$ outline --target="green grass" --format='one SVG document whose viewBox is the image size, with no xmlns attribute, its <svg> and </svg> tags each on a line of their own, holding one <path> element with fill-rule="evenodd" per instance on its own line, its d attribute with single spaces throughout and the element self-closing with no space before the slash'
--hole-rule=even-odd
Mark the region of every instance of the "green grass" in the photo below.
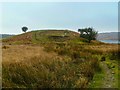
<svg viewBox="0 0 120 90">
<path fill-rule="evenodd" d="M 94 76 L 93 80 L 89 83 L 88 88 L 101 88 L 102 87 L 103 79 L 105 75 L 103 71 L 99 71 L 101 72 L 96 72 L 96 74 Z"/>
<path fill-rule="evenodd" d="M 103 63 L 105 63 L 109 69 L 113 72 L 114 72 L 114 75 L 113 76 L 115 81 L 113 82 L 112 83 L 112 87 L 114 88 L 118 88 L 118 83 L 119 85 L 118 80 L 119 82 L 119 78 L 118 74 L 119 76 L 118 71 L 118 58 L 114 56 L 113 58 L 111 55 L 113 54 L 110 52 L 104 55 L 103 53 L 103 56 L 99 55 L 95 55 L 95 57 L 98 57 L 100 62 L 102 63 L 101 61 L 101 57 L 105 56 L 104 57 L 106 58 L 104 62 L 103 60 Z M 103 87 L 104 79 L 106 77 L 106 73 L 103 66 L 100 65 L 101 70 L 97 70 L 100 72 L 96 72 L 94 76 L 92 81 L 89 83 L 88 87 L 91 88 L 99 88 Z M 111 58 L 112 57 L 112 61 Z M 112 74 L 111 72 L 110 74 Z M 114 58 L 114 61 L 113 59 Z"/>
<path fill-rule="evenodd" d="M 78 43 L 83 44 L 87 41 L 84 39 L 80 38 L 79 33 L 73 32 L 74 31 L 64 30 L 36 30 L 38 31 L 33 31 L 29 32 L 14 36 L 10 38 L 3 39 L 4 44 L 5 43 L 17 44 L 21 43 L 19 44 L 26 44 L 25 42 L 29 43 L 30 44 L 39 44 L 43 43 L 56 42 L 67 42 Z M 52 38 L 51 38 L 52 36 L 57 36 Z M 57 38 L 57 37 L 61 37 L 62 38 Z"/>
</svg>

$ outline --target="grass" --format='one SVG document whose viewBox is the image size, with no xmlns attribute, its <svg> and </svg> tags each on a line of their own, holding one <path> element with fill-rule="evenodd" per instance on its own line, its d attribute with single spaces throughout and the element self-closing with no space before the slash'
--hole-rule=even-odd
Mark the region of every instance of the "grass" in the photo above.
<svg viewBox="0 0 120 90">
<path fill-rule="evenodd" d="M 7 43 L 12 44 L 17 44 L 15 45 L 22 44 L 39 44 L 43 43 L 58 42 L 67 42 L 65 41 L 70 42 L 75 42 L 73 43 L 78 42 L 76 43 L 80 42 L 78 43 L 86 42 L 86 40 L 82 39 L 79 38 L 79 33 L 73 32 L 74 31 L 64 30 L 36 30 L 38 31 L 33 31 L 26 33 L 18 35 L 5 39 L 2 40 L 3 42 L 9 44 Z M 61 38 L 57 38 L 57 35 L 58 37 L 62 37 Z M 55 38 L 50 38 L 53 37 Z M 54 37 L 55 35 L 56 37 Z"/>
<path fill-rule="evenodd" d="M 94 88 L 98 86 L 100 86 L 100 80 L 104 75 L 100 71 L 99 62 L 96 60 L 99 60 L 101 57 L 100 53 L 93 54 L 93 51 L 89 52 L 85 51 L 84 53 L 84 48 L 85 50 L 87 49 L 83 47 L 85 46 L 71 44 L 65 43 L 67 44 L 61 43 L 54 44 L 48 44 L 43 46 L 33 45 L 9 45 L 3 46 L 3 87 L 43 87 L 56 88 L 54 87 L 61 88 L 67 88 L 67 87 L 71 88 L 75 87 L 76 88 L 83 88 L 88 87 L 88 83 L 92 81 L 95 81 L 95 83 L 92 83 L 90 87 Z M 8 47 L 9 48 L 4 48 L 4 47 Z M 90 56 L 85 56 L 88 55 Z M 107 59 L 107 54 L 106 57 Z M 13 56 L 14 54 L 14 58 Z"/>
<path fill-rule="evenodd" d="M 96 75 L 95 73 L 93 80 L 89 83 L 88 88 L 101 88 L 102 86 L 103 79 L 105 75 L 106 74 L 102 71 L 98 72 L 96 72 Z"/>
<path fill-rule="evenodd" d="M 71 58 L 70 56 L 66 55 L 62 56 L 55 53 L 52 54 L 51 52 L 45 52 L 43 48 L 38 46 L 17 45 L 8 45 L 9 48 L 5 49 L 3 49 L 3 87 L 47 87 L 52 88 L 50 87 L 64 88 L 71 87 L 69 88 L 75 87 L 79 87 L 79 88 L 83 87 L 87 87 L 87 83 L 91 80 L 94 74 L 95 68 L 96 67 L 97 67 L 97 61 L 93 59 L 88 59 L 88 60 L 81 63 L 81 61 L 72 60 L 76 58 L 76 57 Z M 16 57 L 11 57 L 14 55 Z M 21 48 L 23 49 L 18 49 Z M 94 66 L 95 64 L 96 66 Z"/>
<path fill-rule="evenodd" d="M 10 87 L 21 88 L 37 88 L 35 87 L 44 88 L 93 88 L 100 87 L 102 82 L 99 80 L 104 77 L 104 73 L 102 72 L 100 64 L 101 60 L 103 56 L 107 65 L 116 72 L 115 77 L 117 78 L 118 73 L 117 68 L 117 57 L 119 56 L 118 51 L 118 45 L 108 44 L 104 44 L 96 41 L 92 41 L 92 43 L 87 43 L 84 39 L 80 38 L 79 40 L 79 34 L 71 31 L 67 32 L 68 39 L 62 38 L 61 40 L 61 36 L 66 32 L 62 30 L 60 31 L 54 31 L 56 30 L 51 31 L 47 30 L 48 31 L 44 31 L 40 30 L 42 31 L 36 31 L 27 33 L 9 38 L 10 39 L 4 39 L 3 42 L 2 53 L 3 51 L 2 57 L 3 55 L 2 70 L 2 75 L 3 77 L 2 84 L 4 88 Z M 51 36 L 60 36 L 60 39 L 52 38 L 48 38 Z M 115 65 L 115 66 L 114 70 L 112 67 Z M 28 36 L 30 38 L 27 40 Z M 91 83 L 90 85 L 88 84 Z"/>
<path fill-rule="evenodd" d="M 119 78 L 118 69 L 118 65 L 119 57 L 118 59 L 119 54 L 118 51 L 118 47 L 116 44 L 116 48 L 113 44 L 114 49 L 112 49 L 112 45 L 107 45 L 107 47 L 108 49 L 105 48 L 104 52 L 101 48 L 102 53 L 103 51 L 102 55 L 97 55 L 99 54 L 95 55 L 96 58 L 97 56 L 99 60 L 102 64 L 102 62 L 105 63 L 111 72 L 110 74 L 113 74 L 114 81 L 112 81 L 112 87 L 115 88 L 120 88 L 118 86 L 119 82 L 118 84 Z M 89 88 L 98 88 L 105 87 L 103 85 L 104 79 L 106 75 L 105 73 L 107 72 L 105 71 L 103 66 L 100 66 L 102 70 L 101 72 L 96 72 L 96 73 L 93 79 L 89 85 Z M 101 61 L 102 57 L 106 58 L 105 59 L 105 61 Z M 94 50 L 96 51 L 95 48 Z"/>
</svg>

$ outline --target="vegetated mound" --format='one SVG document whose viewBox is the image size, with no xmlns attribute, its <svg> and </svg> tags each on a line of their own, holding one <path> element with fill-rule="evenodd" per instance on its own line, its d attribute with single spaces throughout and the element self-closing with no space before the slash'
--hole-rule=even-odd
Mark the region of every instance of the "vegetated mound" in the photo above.
<svg viewBox="0 0 120 90">
<path fill-rule="evenodd" d="M 12 43 L 17 44 L 28 44 L 39 43 L 54 42 L 63 42 L 72 40 L 76 40 L 77 38 L 77 40 L 81 38 L 79 38 L 79 33 L 73 31 L 67 30 L 36 30 L 38 31 L 33 31 L 18 35 L 14 36 L 9 38 L 3 39 L 3 43 L 9 43 L 14 44 Z"/>
</svg>

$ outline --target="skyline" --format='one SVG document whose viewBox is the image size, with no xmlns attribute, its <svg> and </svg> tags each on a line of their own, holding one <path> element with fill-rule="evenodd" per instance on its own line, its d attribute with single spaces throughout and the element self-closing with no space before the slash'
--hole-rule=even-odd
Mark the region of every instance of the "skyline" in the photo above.
<svg viewBox="0 0 120 90">
<path fill-rule="evenodd" d="M 116 2 L 38 2 L 40 3 L 34 2 L 21 2 L 17 3 L 13 2 L 8 2 L 10 3 L 2 3 L 2 32 L 0 32 L 0 33 L 7 34 L 18 34 L 22 33 L 22 29 L 20 29 L 24 26 L 27 26 L 29 30 L 27 31 L 46 29 L 68 29 L 78 32 L 76 31 L 80 28 L 92 27 L 97 31 L 100 33 L 103 32 L 117 32 L 118 30 L 118 3 Z"/>
</svg>

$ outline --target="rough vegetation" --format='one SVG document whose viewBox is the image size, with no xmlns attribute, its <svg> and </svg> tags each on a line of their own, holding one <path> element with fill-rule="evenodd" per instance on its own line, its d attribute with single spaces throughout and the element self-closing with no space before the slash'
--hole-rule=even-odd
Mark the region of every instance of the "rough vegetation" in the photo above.
<svg viewBox="0 0 120 90">
<path fill-rule="evenodd" d="M 12 38 L 4 39 L 3 41 L 3 45 L 2 50 L 3 54 L 2 73 L 2 84 L 4 88 L 8 87 L 23 88 L 38 88 L 36 87 L 43 88 L 97 88 L 105 88 L 109 86 L 112 88 L 117 88 L 118 82 L 117 84 L 118 76 L 118 63 L 119 57 L 118 46 L 120 45 L 106 44 L 96 41 L 92 41 L 91 43 L 87 43 L 86 39 L 80 38 L 78 33 L 66 30 L 62 30 L 58 31 L 54 30 L 51 31 L 47 30 L 45 31 L 39 31 L 29 32 L 21 35 L 10 37 Z M 112 78 L 113 76 L 114 80 L 112 80 L 108 78 L 106 73 L 104 73 L 104 69 L 109 70 L 110 70 L 109 74 L 113 72 Z M 103 82 L 102 78 L 105 78 L 106 81 Z M 104 84 L 109 84 L 105 86 Z M 111 82 L 112 83 L 107 83 L 107 82 Z"/>
</svg>

